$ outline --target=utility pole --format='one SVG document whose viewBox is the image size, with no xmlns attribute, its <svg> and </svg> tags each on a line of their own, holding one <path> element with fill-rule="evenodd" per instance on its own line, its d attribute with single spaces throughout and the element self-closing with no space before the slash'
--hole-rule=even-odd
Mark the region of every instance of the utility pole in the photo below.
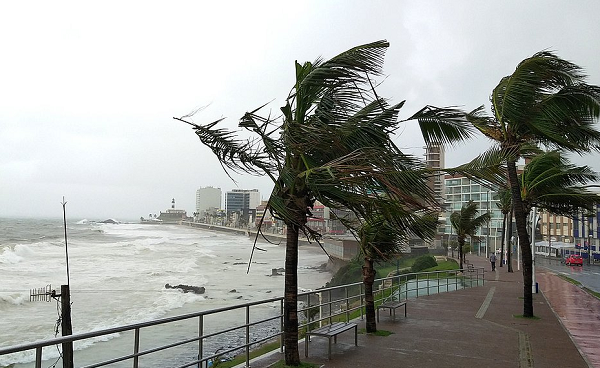
<svg viewBox="0 0 600 368">
<path fill-rule="evenodd" d="M 61 202 L 63 209 L 64 232 L 65 240 L 66 267 L 67 279 L 67 285 L 61 285 L 61 292 L 60 297 L 61 301 L 62 319 L 61 317 L 62 336 L 67 336 L 72 335 L 71 310 L 70 299 L 70 287 L 69 264 L 67 234 L 66 211 L 66 202 L 63 196 L 63 202 Z M 63 350 L 63 368 L 74 368 L 73 357 L 73 342 L 66 342 L 62 344 Z"/>
<path fill-rule="evenodd" d="M 56 294 L 56 290 L 52 290 L 51 285 L 42 288 L 32 289 L 30 291 L 30 301 L 44 301 L 49 302 L 51 298 L 60 299 L 61 311 L 59 318 L 61 325 L 61 330 L 62 336 L 67 336 L 72 335 L 71 310 L 70 293 L 70 285 L 67 235 L 66 218 L 66 203 L 63 196 L 63 202 L 61 202 L 63 209 L 66 263 L 67 283 L 66 285 L 61 285 L 60 294 Z M 74 368 L 73 355 L 73 342 L 64 342 L 62 345 L 62 354 L 63 368 Z"/>
</svg>

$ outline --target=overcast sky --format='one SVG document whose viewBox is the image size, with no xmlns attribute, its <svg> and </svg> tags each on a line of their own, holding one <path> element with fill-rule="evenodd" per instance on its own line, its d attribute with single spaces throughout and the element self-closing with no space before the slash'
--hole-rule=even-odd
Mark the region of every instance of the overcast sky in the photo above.
<svg viewBox="0 0 600 368">
<path fill-rule="evenodd" d="M 206 104 L 207 108 L 193 117 L 196 123 L 206 123 L 226 116 L 224 126 L 235 128 L 242 114 L 272 100 L 268 108 L 277 114 L 294 81 L 294 61 L 311 61 L 321 56 L 326 59 L 354 46 L 386 38 L 391 45 L 386 55 L 384 70 L 386 78 L 378 93 L 394 102 L 407 101 L 399 117 L 406 118 L 426 104 L 440 106 L 459 105 L 469 110 L 483 104 L 489 108 L 488 96 L 502 77 L 513 72 L 518 62 L 540 50 L 548 49 L 586 69 L 590 83 L 600 84 L 600 1 L 583 1 L 335 1 L 196 1 L 154 2 L 150 1 L 52 2 L 10 1 L 0 6 L 0 217 L 62 217 L 61 199 L 65 195 L 69 219 L 134 219 L 167 209 L 174 197 L 179 208 L 194 212 L 196 188 L 207 186 L 260 190 L 265 199 L 272 187 L 267 179 L 236 175 L 237 185 L 228 178 L 211 152 L 202 145 L 189 126 L 172 120 Z M 488 143 L 483 137 L 447 151 L 446 166 L 464 163 L 485 149 Z M 414 124 L 408 124 L 398 133 L 397 144 L 408 152 L 423 155 L 422 140 Z M 600 170 L 597 154 L 582 161 Z"/>
</svg>

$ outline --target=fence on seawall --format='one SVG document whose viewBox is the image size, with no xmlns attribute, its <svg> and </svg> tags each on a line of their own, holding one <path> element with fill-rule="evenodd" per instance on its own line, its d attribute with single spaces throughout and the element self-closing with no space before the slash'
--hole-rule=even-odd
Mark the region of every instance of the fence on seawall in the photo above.
<svg viewBox="0 0 600 368">
<path fill-rule="evenodd" d="M 234 356 L 242 357 L 246 367 L 250 367 L 251 351 L 268 342 L 279 342 L 279 349 L 283 350 L 283 297 L 278 297 L 231 306 L 133 324 L 9 347 L 0 348 L 0 356 L 15 354 L 30 351 L 35 368 L 41 368 L 48 350 L 64 343 L 84 344 L 94 342 L 101 344 L 112 337 L 120 339 L 119 346 L 129 347 L 130 353 L 120 354 L 114 350 L 115 356 L 103 357 L 104 360 L 86 361 L 75 352 L 74 360 L 76 365 L 89 368 L 106 366 L 131 367 L 161 367 L 161 361 L 170 361 L 170 366 L 183 367 L 208 367 L 214 359 L 229 359 Z M 403 274 L 375 280 L 375 305 L 391 300 L 403 300 L 471 287 L 481 286 L 485 283 L 483 267 L 461 270 L 441 271 Z M 357 318 L 364 318 L 365 305 L 364 290 L 362 282 L 298 293 L 298 309 L 301 334 L 307 330 L 337 321 L 347 321 Z M 159 334 L 167 326 L 184 329 L 184 325 L 195 331 L 175 341 L 163 342 L 155 346 L 148 346 L 146 337 Z"/>
</svg>

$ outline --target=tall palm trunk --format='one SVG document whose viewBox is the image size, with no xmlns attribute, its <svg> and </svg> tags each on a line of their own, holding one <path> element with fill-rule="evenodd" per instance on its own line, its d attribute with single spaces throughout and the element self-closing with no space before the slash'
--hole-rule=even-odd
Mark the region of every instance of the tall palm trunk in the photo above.
<svg viewBox="0 0 600 368">
<path fill-rule="evenodd" d="M 527 231 L 526 214 L 521 197 L 520 187 L 517 175 L 516 162 L 510 159 L 507 163 L 508 176 L 512 197 L 514 214 L 522 255 L 523 277 L 523 296 L 524 300 L 523 309 L 523 317 L 533 317 L 533 303 L 532 286 L 533 282 L 531 245 Z"/>
<path fill-rule="evenodd" d="M 508 220 L 508 235 L 507 240 L 508 238 L 507 247 L 507 263 L 508 267 L 507 271 L 512 273 L 513 272 L 512 261 L 512 240 L 511 242 L 512 236 L 512 224 L 513 214 L 513 210 L 511 207 L 511 209 Z"/>
<path fill-rule="evenodd" d="M 298 328 L 297 297 L 298 283 L 297 276 L 298 254 L 298 241 L 299 229 L 297 224 L 287 223 L 286 247 L 284 293 L 284 333 L 285 363 L 290 366 L 296 366 L 300 365 L 298 346 Z"/>
<path fill-rule="evenodd" d="M 365 256 L 364 263 L 362 269 L 363 281 L 365 288 L 365 297 L 366 319 L 366 333 L 373 333 L 377 331 L 376 325 L 375 308 L 373 289 L 374 279 L 375 281 L 376 272 L 373 266 L 373 260 Z"/>
<path fill-rule="evenodd" d="M 502 229 L 501 248 L 501 252 L 500 263 L 499 267 L 503 267 L 505 243 L 506 234 L 507 232 L 506 231 L 507 213 L 503 213 L 503 222 Z"/>
</svg>

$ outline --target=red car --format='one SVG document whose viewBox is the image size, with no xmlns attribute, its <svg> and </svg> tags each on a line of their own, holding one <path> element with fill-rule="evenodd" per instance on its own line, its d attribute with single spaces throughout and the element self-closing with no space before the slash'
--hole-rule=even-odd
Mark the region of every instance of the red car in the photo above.
<svg viewBox="0 0 600 368">
<path fill-rule="evenodd" d="M 583 258 L 579 255 L 570 255 L 566 258 L 565 263 L 565 264 L 570 266 L 573 265 L 583 266 Z"/>
</svg>

